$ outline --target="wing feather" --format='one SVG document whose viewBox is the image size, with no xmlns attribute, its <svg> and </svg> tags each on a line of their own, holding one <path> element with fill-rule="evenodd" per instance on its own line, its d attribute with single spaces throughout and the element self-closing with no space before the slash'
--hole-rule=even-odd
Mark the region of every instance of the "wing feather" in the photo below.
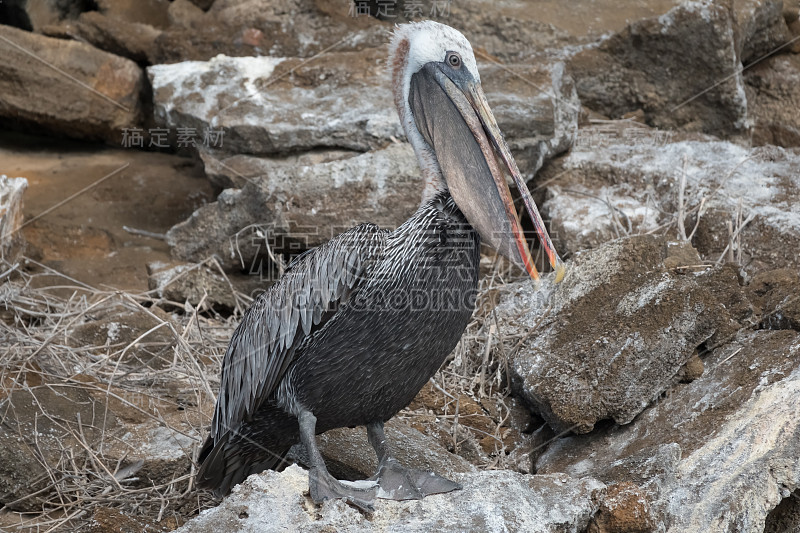
<svg viewBox="0 0 800 533">
<path fill-rule="evenodd" d="M 216 441 L 230 430 L 236 429 L 273 394 L 291 363 L 296 348 L 305 337 L 325 325 L 326 312 L 346 301 L 365 275 L 373 259 L 378 256 L 388 233 L 372 224 L 362 224 L 303 254 L 290 264 L 282 277 L 269 289 L 260 295 L 246 313 L 233 335 L 223 361 L 220 390 L 211 429 L 211 438 Z"/>
</svg>

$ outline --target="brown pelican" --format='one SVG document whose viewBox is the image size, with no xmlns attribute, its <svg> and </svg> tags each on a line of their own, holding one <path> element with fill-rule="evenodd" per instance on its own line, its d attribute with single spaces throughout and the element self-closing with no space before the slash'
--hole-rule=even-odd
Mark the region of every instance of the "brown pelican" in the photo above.
<svg viewBox="0 0 800 533">
<path fill-rule="evenodd" d="M 292 444 L 303 443 L 310 459 L 309 484 L 311 498 L 318 503 L 330 498 L 343 498 L 362 509 L 371 510 L 374 498 L 413 499 L 458 488 L 457 484 L 435 474 L 401 467 L 386 451 L 383 424 L 411 401 L 456 345 L 473 313 L 479 270 L 479 249 L 481 239 L 537 279 L 538 275 L 519 222 L 504 171 L 514 179 L 535 225 L 540 240 L 560 280 L 564 266 L 554 250 L 540 216 L 485 99 L 472 49 L 465 37 L 453 28 L 430 21 L 397 26 L 390 47 L 389 65 L 399 117 L 418 158 L 424 178 L 423 202 L 413 216 L 393 232 L 364 223 L 299 256 L 280 279 L 254 302 L 233 335 L 222 365 L 221 384 L 209 437 L 201 451 L 198 484 L 223 496 L 250 474 L 276 467 Z M 379 467 L 371 485 L 357 486 L 335 480 L 328 472 L 314 436 L 335 427 L 366 425 L 369 440 L 378 455 Z"/>
</svg>

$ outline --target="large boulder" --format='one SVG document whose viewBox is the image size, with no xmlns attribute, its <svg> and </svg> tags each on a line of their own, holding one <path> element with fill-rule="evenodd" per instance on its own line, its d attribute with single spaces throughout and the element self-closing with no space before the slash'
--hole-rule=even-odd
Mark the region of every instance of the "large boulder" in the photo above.
<svg viewBox="0 0 800 533">
<path fill-rule="evenodd" d="M 795 400 L 800 390 L 800 368 L 797 363 L 800 338 L 795 331 L 744 331 L 732 342 L 704 356 L 705 373 L 690 383 L 677 384 L 629 425 L 603 428 L 591 434 L 566 437 L 553 443 L 537 462 L 537 473 L 566 473 L 574 477 L 591 476 L 608 483 L 630 482 L 641 486 L 647 498 L 653 503 L 662 531 L 761 532 L 769 512 L 800 485 L 800 431 Z"/>
<path fill-rule="evenodd" d="M 611 241 L 595 250 L 579 254 L 568 263 L 566 276 L 561 284 L 553 286 L 550 275 L 539 290 L 530 281 L 508 285 L 496 309 L 501 337 L 522 336 L 518 350 L 510 355 L 509 368 L 513 388 L 556 432 L 569 431 L 584 433 L 591 431 L 597 422 L 611 418 L 619 424 L 628 424 L 678 378 L 679 371 L 693 358 L 696 349 L 727 323 L 727 310 L 706 287 L 702 277 L 681 273 L 681 267 L 691 267 L 698 260 L 687 245 L 670 245 L 664 240 L 649 235 Z"/>
<path fill-rule="evenodd" d="M 120 143 L 126 129 L 139 125 L 142 119 L 140 98 L 145 82 L 142 70 L 132 61 L 99 50 L 85 43 L 61 40 L 34 34 L 6 26 L 0 26 L 0 46 L 4 59 L 0 64 L 0 127 L 23 129 L 70 137 Z"/>
<path fill-rule="evenodd" d="M 462 490 L 440 495 L 431 495 L 420 501 L 402 501 L 376 500 L 374 513 L 367 516 L 339 500 L 328 501 L 316 508 L 308 496 L 308 477 L 306 471 L 294 465 L 280 473 L 269 471 L 251 476 L 241 484 L 218 507 L 205 511 L 177 531 L 184 533 L 207 533 L 234 529 L 241 532 L 318 531 L 359 532 L 428 532 L 433 528 L 442 532 L 487 531 L 577 533 L 585 530 L 596 511 L 605 486 L 587 478 L 577 482 L 564 475 L 528 476 L 507 471 L 489 471 L 459 475 L 457 480 L 465 486 Z"/>
<path fill-rule="evenodd" d="M 559 176 L 549 184 L 543 210 L 550 220 L 553 238 L 561 253 L 573 253 L 621 236 L 649 233 L 667 234 L 682 238 L 689 237 L 704 259 L 712 262 L 735 260 L 751 273 L 768 268 L 799 267 L 798 256 L 795 251 L 800 245 L 800 213 L 796 208 L 800 195 L 800 156 L 795 152 L 774 147 L 747 148 L 702 136 L 688 136 L 628 125 L 624 126 L 599 126 L 581 129 L 572 151 L 549 168 L 542 178 Z M 731 238 L 731 231 L 737 232 L 738 238 Z M 683 222 L 683 235 L 678 223 Z"/>
<path fill-rule="evenodd" d="M 788 42 L 790 35 L 782 14 L 782 1 L 737 0 L 726 4 L 707 0 L 683 2 L 661 16 L 638 20 L 593 47 L 587 47 L 571 58 L 570 65 L 582 103 L 591 109 L 611 118 L 619 118 L 631 113 L 640 112 L 648 124 L 664 129 L 680 128 L 690 131 L 700 131 L 726 137 L 742 138 L 749 130 L 751 124 L 742 73 L 742 63 L 748 63 Z"/>
<path fill-rule="evenodd" d="M 174 255 L 184 260 L 200 261 L 214 255 L 229 269 L 245 270 L 252 274 L 263 273 L 263 263 L 273 251 L 296 252 L 318 245 L 358 223 L 367 221 L 388 227 L 396 227 L 413 213 L 420 199 L 422 186 L 413 152 L 407 144 L 392 144 L 387 148 L 341 160 L 305 166 L 261 164 L 258 160 L 237 161 L 262 174 L 247 181 L 243 189 L 226 189 L 215 202 L 199 209 L 187 220 L 173 227 L 167 234 L 167 241 Z"/>
<path fill-rule="evenodd" d="M 269 154 L 294 152 L 318 148 L 341 148 L 364 151 L 374 148 L 401 134 L 402 130 L 389 101 L 388 89 L 381 90 L 379 83 L 383 78 L 383 68 L 375 62 L 383 55 L 370 49 L 364 53 L 329 53 L 325 58 L 302 66 L 304 60 L 269 57 L 235 57 L 219 56 L 206 62 L 186 62 L 169 65 L 155 65 L 147 69 L 153 89 L 156 121 L 168 128 L 192 128 L 198 131 L 224 130 L 223 140 L 210 146 L 232 153 Z M 365 98 L 370 94 L 379 94 L 387 98 Z"/>
<path fill-rule="evenodd" d="M 392 102 L 388 75 L 384 67 L 386 50 L 382 47 L 353 52 L 330 52 L 316 60 L 270 57 L 238 58 L 218 56 L 208 62 L 189 62 L 149 67 L 148 72 L 154 91 L 156 121 L 169 128 L 190 128 L 202 132 L 222 130 L 224 134 L 220 142 L 206 144 L 229 153 L 263 155 L 292 153 L 314 149 L 342 149 L 365 151 L 381 147 L 404 136 Z M 534 167 L 526 170 L 531 173 L 538 169 L 544 159 L 566 150 L 574 138 L 580 106 L 572 82 L 560 62 L 539 67 L 512 65 L 514 71 L 489 63 L 480 68 L 487 98 L 505 135 L 518 151 L 530 151 Z"/>
</svg>

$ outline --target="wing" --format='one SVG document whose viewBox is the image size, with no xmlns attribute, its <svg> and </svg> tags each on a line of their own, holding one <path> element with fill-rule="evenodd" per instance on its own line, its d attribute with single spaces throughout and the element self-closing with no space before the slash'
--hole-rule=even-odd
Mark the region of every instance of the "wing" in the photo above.
<svg viewBox="0 0 800 533">
<path fill-rule="evenodd" d="M 280 279 L 259 297 L 247 311 L 232 337 L 222 365 L 221 384 L 211 428 L 211 439 L 216 441 L 228 431 L 239 427 L 275 390 L 293 359 L 295 349 L 306 336 L 323 325 L 330 317 L 331 311 L 347 300 L 353 290 L 359 286 L 375 257 L 380 253 L 388 233 L 374 224 L 362 224 L 303 254 L 291 263 Z"/>
</svg>

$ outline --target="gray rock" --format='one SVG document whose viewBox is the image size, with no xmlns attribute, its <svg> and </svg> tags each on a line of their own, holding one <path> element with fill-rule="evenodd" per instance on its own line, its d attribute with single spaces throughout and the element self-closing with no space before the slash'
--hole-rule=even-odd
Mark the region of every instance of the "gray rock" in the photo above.
<svg viewBox="0 0 800 533">
<path fill-rule="evenodd" d="M 216 1 L 208 8 L 208 0 L 197 0 L 192 2 L 208 12 L 202 14 L 195 10 L 193 14 L 185 6 L 180 9 L 171 8 L 170 18 L 174 23 L 156 41 L 156 57 L 153 63 L 174 63 L 189 60 L 206 61 L 220 54 L 231 56 L 255 56 L 310 57 L 330 47 L 339 52 L 379 47 L 385 44 L 391 23 L 380 22 L 370 17 L 349 17 L 347 3 L 325 3 L 308 0 L 291 1 L 283 0 Z"/>
<path fill-rule="evenodd" d="M 196 307 L 203 301 L 205 309 L 210 307 L 230 310 L 236 308 L 236 300 L 233 288 L 228 280 L 217 270 L 210 266 L 202 264 L 176 263 L 168 263 L 155 262 L 147 265 L 149 288 L 160 298 L 179 303 L 187 302 Z"/>
<path fill-rule="evenodd" d="M 23 196 L 28 186 L 28 181 L 22 177 L 12 178 L 0 173 L 0 255 L 5 261 L 12 262 L 15 255 L 24 240 L 20 230 L 23 220 Z"/>
<path fill-rule="evenodd" d="M 248 58 L 216 57 L 208 62 L 187 62 L 171 65 L 157 65 L 147 69 L 154 92 L 156 120 L 168 128 L 191 127 L 199 131 L 224 130 L 223 151 L 238 154 L 280 154 L 320 148 L 365 151 L 381 147 L 404 136 L 392 102 L 388 76 L 385 70 L 385 47 L 354 52 L 330 52 L 318 60 L 306 64 L 301 59 L 268 57 Z M 534 168 L 524 169 L 532 175 L 544 160 L 567 149 L 574 138 L 580 107 L 571 78 L 564 73 L 564 64 L 556 63 L 541 67 L 510 65 L 504 69 L 494 64 L 480 66 L 485 91 L 501 128 L 519 152 L 528 150 Z"/>
<path fill-rule="evenodd" d="M 326 502 L 318 507 L 313 505 L 307 495 L 308 479 L 306 471 L 294 465 L 279 473 L 271 471 L 251 476 L 217 507 L 202 513 L 177 531 L 199 533 L 234 529 L 243 532 L 313 531 L 332 530 L 340 532 L 381 532 L 385 531 L 428 532 L 432 529 L 443 532 L 481 531 L 500 532 L 579 532 L 584 530 L 597 509 L 597 499 L 602 497 L 604 485 L 592 479 L 574 480 L 565 475 L 530 476 L 504 471 L 489 471 L 459 475 L 459 480 L 464 486 L 463 490 L 441 495 L 433 495 L 419 501 L 376 500 L 374 514 L 366 516 L 339 500 Z"/>
<path fill-rule="evenodd" d="M 664 129 L 681 128 L 692 131 L 702 131 L 724 136 L 735 136 L 746 132 L 748 126 L 747 103 L 740 69 L 740 61 L 734 45 L 734 23 L 728 6 L 719 3 L 703 0 L 682 3 L 660 17 L 641 20 L 631 23 L 627 28 L 603 41 L 596 47 L 584 49 L 572 58 L 570 65 L 581 101 L 586 106 L 611 118 L 619 118 L 628 113 L 642 110 L 648 124 Z"/>
<path fill-rule="evenodd" d="M 398 226 L 412 214 L 420 201 L 422 186 L 416 159 L 410 147 L 405 144 L 393 144 L 384 149 L 341 160 L 307 166 L 277 165 L 253 159 L 237 160 L 235 164 L 243 164 L 258 174 L 257 179 L 250 179 L 242 190 L 226 189 L 216 201 L 199 209 L 186 221 L 173 227 L 167 234 L 167 241 L 174 255 L 180 259 L 198 262 L 215 254 L 228 269 L 248 269 L 252 274 L 262 270 L 261 261 L 265 255 L 265 236 L 273 250 L 295 252 L 317 245 L 360 222 L 371 222 L 390 228 Z M 261 230 L 251 227 L 260 224 Z"/>
<path fill-rule="evenodd" d="M 756 145 L 764 145 L 769 144 L 786 147 L 800 147 L 800 115 L 796 111 L 800 106 L 800 54 L 785 54 L 767 58 L 745 71 L 746 92 L 748 101 L 748 110 L 754 125 L 752 142 Z"/>
<path fill-rule="evenodd" d="M 141 119 L 140 97 L 145 79 L 139 67 L 131 61 L 96 49 L 88 44 L 45 37 L 0 25 L 0 35 L 17 46 L 4 40 L 0 41 L 4 59 L 0 64 L 0 126 L 21 128 L 76 138 L 119 142 L 123 135 L 123 129 L 137 126 Z M 29 51 L 48 63 L 50 68 L 21 49 Z M 65 75 L 50 67 L 54 67 L 70 74 Z"/>
<path fill-rule="evenodd" d="M 520 350 L 511 356 L 509 367 L 513 387 L 555 431 L 589 432 L 598 421 L 610 418 L 621 424 L 627 424 L 671 384 L 679 370 L 692 356 L 696 348 L 714 334 L 725 313 L 724 309 L 693 275 L 682 275 L 664 266 L 670 252 L 665 240 L 649 235 L 611 241 L 595 250 L 580 253 L 568 263 L 566 276 L 561 284 L 554 286 L 550 275 L 539 290 L 530 281 L 509 285 L 497 308 L 497 317 L 502 336 L 524 335 Z M 523 334 L 535 330 L 536 336 Z"/>
<path fill-rule="evenodd" d="M 268 154 L 293 152 L 318 148 L 342 148 L 363 151 L 376 148 L 403 133 L 391 103 L 390 91 L 379 83 L 385 78 L 384 68 L 376 62 L 386 51 L 367 50 L 363 53 L 348 52 L 327 54 L 324 61 L 320 60 L 301 68 L 302 60 L 270 57 L 235 57 L 218 56 L 208 62 L 186 62 L 170 65 L 155 65 L 147 69 L 153 88 L 156 121 L 167 128 L 190 127 L 202 132 L 222 129 L 224 150 L 231 153 Z M 294 75 L 277 78 L 282 74 L 298 68 Z M 383 95 L 372 99 L 366 95 Z"/>
<path fill-rule="evenodd" d="M 794 399 L 800 390 L 800 372 L 797 355 L 800 348 L 800 337 L 793 331 L 742 332 L 734 342 L 715 350 L 705 358 L 706 373 L 691 383 L 676 385 L 658 402 L 645 411 L 631 424 L 606 428 L 592 434 L 564 438 L 552 445 L 536 464 L 538 473 L 563 472 L 575 477 L 593 476 L 607 483 L 629 481 L 642 485 L 654 497 L 662 531 L 762 532 L 767 513 L 800 484 L 800 428 Z"/>
<path fill-rule="evenodd" d="M 148 64 L 155 55 L 155 42 L 162 32 L 150 25 L 117 18 L 105 15 L 97 11 L 90 11 L 82 14 L 77 20 L 66 21 L 57 25 L 46 26 L 42 31 L 45 35 L 65 39 L 73 39 L 87 42 L 100 49 L 132 60 L 140 64 Z"/>
<path fill-rule="evenodd" d="M 204 148 L 198 151 L 204 166 L 205 175 L 213 185 L 221 189 L 234 188 L 239 189 L 243 188 L 250 182 L 257 182 L 264 179 L 269 179 L 271 172 L 281 169 L 287 170 L 293 168 L 310 166 L 345 159 L 359 155 L 357 151 L 337 150 L 311 151 L 281 157 L 261 157 L 244 154 L 231 155 L 223 151 Z"/>
<path fill-rule="evenodd" d="M 789 30 L 783 15 L 784 4 L 783 0 L 733 0 L 731 4 L 734 23 L 734 39 L 736 51 L 741 63 L 747 65 L 762 58 L 763 56 L 773 52 L 790 40 Z"/>
<path fill-rule="evenodd" d="M 637 127 L 597 127 L 581 129 L 572 151 L 550 168 L 544 177 L 562 173 L 549 187 L 543 210 L 551 220 L 552 235 L 559 251 L 566 253 L 597 246 L 601 243 L 622 236 L 651 232 L 678 235 L 677 222 L 683 165 L 686 161 L 686 186 L 684 194 L 684 223 L 687 237 L 691 234 L 700 212 L 700 220 L 692 241 L 704 260 L 727 260 L 730 240 L 727 223 L 737 226 L 736 215 L 740 198 L 742 202 L 742 222 L 751 219 L 741 232 L 741 264 L 750 273 L 768 268 L 799 267 L 798 256 L 794 252 L 800 245 L 800 213 L 796 208 L 800 195 L 800 154 L 774 147 L 747 148 L 701 136 L 672 135 L 666 132 Z"/>
<path fill-rule="evenodd" d="M 476 472 L 476 468 L 460 456 L 448 452 L 436 439 L 425 435 L 394 418 L 386 424 L 387 445 L 390 453 L 404 466 L 433 472 L 452 479 L 459 473 Z M 344 428 L 328 431 L 318 437 L 320 450 L 326 458 L 331 472 L 345 474 L 339 479 L 362 479 L 372 476 L 377 470 L 377 459 L 374 451 L 366 437 L 366 430 L 362 427 L 352 429 Z"/>
</svg>

